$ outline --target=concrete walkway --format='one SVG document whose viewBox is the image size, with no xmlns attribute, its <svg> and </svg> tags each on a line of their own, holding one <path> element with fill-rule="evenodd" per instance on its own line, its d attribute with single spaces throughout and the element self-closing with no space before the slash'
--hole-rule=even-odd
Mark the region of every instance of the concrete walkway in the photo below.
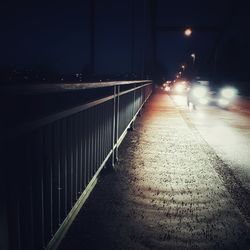
<svg viewBox="0 0 250 250">
<path fill-rule="evenodd" d="M 158 93 L 154 95 L 146 105 L 143 114 L 136 122 L 134 131 L 129 132 L 120 149 L 120 159 L 115 172 L 101 177 L 95 189 L 73 224 L 61 245 L 60 250 L 71 249 L 75 250 L 80 249 L 163 249 L 250 249 L 250 234 L 248 225 L 245 219 L 241 214 L 223 183 L 221 176 L 216 171 L 216 166 L 223 163 L 197 132 L 195 128 L 189 123 L 167 95 Z"/>
</svg>

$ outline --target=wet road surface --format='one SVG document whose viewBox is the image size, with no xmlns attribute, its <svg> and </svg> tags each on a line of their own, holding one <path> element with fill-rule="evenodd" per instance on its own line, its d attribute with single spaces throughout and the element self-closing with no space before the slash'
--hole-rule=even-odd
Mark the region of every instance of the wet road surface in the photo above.
<svg viewBox="0 0 250 250">
<path fill-rule="evenodd" d="M 250 222 L 250 208 L 249 204 L 250 198 L 250 110 L 250 102 L 242 100 L 238 102 L 227 110 L 219 108 L 215 106 L 210 106 L 198 107 L 197 110 L 188 109 L 186 105 L 186 96 L 171 95 L 171 98 L 177 106 L 186 122 L 194 128 L 213 149 L 218 156 L 223 162 L 223 164 L 217 166 L 217 170 L 220 172 L 226 186 L 236 201 L 238 206 L 247 218 Z M 241 196 L 241 200 L 237 198 Z"/>
<path fill-rule="evenodd" d="M 193 124 L 201 135 L 213 148 L 219 156 L 234 172 L 244 186 L 250 193 L 250 112 L 239 112 L 237 107 L 227 110 L 221 109 L 217 107 L 198 107 L 197 110 L 187 109 L 186 104 L 186 98 L 183 96 L 170 96 L 181 111 L 187 121 Z"/>
<path fill-rule="evenodd" d="M 250 239 L 249 222 L 247 211 L 250 201 L 244 201 L 244 205 L 240 207 L 248 192 L 241 184 L 213 146 L 207 141 L 205 127 L 199 123 L 199 119 L 189 110 L 165 94 L 156 93 L 146 105 L 142 116 L 136 121 L 135 130 L 129 133 L 120 148 L 120 158 L 114 172 L 101 177 L 96 187 L 73 224 L 61 245 L 60 249 L 250 249 Z"/>
</svg>

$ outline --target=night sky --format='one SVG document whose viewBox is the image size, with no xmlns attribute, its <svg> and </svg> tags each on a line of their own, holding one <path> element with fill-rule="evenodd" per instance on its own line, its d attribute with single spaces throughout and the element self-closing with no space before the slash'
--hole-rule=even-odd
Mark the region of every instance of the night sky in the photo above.
<svg viewBox="0 0 250 250">
<path fill-rule="evenodd" d="M 156 70 L 163 78 L 172 78 L 180 69 L 181 63 L 192 64 L 191 53 L 196 52 L 196 67 L 199 72 L 209 74 L 214 71 L 214 52 L 217 45 L 218 50 L 216 73 L 222 77 L 232 79 L 248 80 L 248 63 L 250 54 L 249 35 L 249 24 L 248 7 L 239 1 L 169 1 L 159 0 L 155 2 L 156 26 L 168 26 L 169 30 L 155 32 L 156 46 Z M 91 17 L 90 0 L 81 1 L 15 1 L 1 7 L 1 53 L 0 62 L 1 70 L 20 70 L 29 69 L 63 75 L 82 73 L 86 75 L 91 74 L 90 66 L 91 58 Z M 95 0 L 95 57 L 94 74 L 99 76 L 106 75 L 125 75 L 134 72 L 137 79 L 151 76 L 152 39 L 151 32 L 152 23 L 150 6 L 150 0 L 125 1 L 117 0 Z M 174 27 L 190 27 L 200 26 L 201 30 L 194 30 L 191 38 L 184 37 L 182 30 L 170 30 Z M 202 28 L 207 26 L 222 27 L 222 31 L 203 31 Z"/>
</svg>

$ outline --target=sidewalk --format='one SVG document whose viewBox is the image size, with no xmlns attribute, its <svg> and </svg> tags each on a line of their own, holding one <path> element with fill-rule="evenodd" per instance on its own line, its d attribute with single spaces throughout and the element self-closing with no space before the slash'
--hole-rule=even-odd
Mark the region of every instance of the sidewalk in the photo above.
<svg viewBox="0 0 250 250">
<path fill-rule="evenodd" d="M 114 173 L 102 176 L 95 189 L 73 224 L 61 245 L 60 250 L 97 249 L 134 249 L 138 250 L 143 249 L 250 249 L 250 232 L 245 221 L 225 187 L 221 178 L 215 170 L 214 166 L 222 163 L 207 144 L 185 120 L 167 95 L 158 93 L 154 95 L 146 106 L 142 116 L 137 119 L 134 130 L 127 135 L 120 149 L 120 158 Z"/>
</svg>

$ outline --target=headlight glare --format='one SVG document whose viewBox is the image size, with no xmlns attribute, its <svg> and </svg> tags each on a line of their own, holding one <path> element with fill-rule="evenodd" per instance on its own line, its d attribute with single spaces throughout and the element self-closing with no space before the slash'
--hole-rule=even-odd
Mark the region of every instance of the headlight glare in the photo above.
<svg viewBox="0 0 250 250">
<path fill-rule="evenodd" d="M 193 96 L 197 98 L 204 98 L 206 95 L 208 91 L 206 87 L 202 86 L 198 86 L 194 88 L 192 92 Z"/>
<path fill-rule="evenodd" d="M 186 87 L 182 84 L 177 84 L 175 87 L 175 89 L 177 93 L 181 93 L 184 92 L 185 88 Z"/>
<path fill-rule="evenodd" d="M 218 105 L 222 107 L 225 107 L 229 105 L 229 100 L 227 99 L 220 98 L 218 101 Z"/>
<path fill-rule="evenodd" d="M 200 100 L 199 98 L 199 103 L 203 105 L 207 105 L 208 103 L 209 102 L 207 98 L 201 98 Z"/>
<path fill-rule="evenodd" d="M 234 98 L 236 96 L 237 92 L 235 88 L 227 87 L 225 89 L 224 87 L 221 91 L 221 95 L 223 98 L 230 99 Z"/>
</svg>

